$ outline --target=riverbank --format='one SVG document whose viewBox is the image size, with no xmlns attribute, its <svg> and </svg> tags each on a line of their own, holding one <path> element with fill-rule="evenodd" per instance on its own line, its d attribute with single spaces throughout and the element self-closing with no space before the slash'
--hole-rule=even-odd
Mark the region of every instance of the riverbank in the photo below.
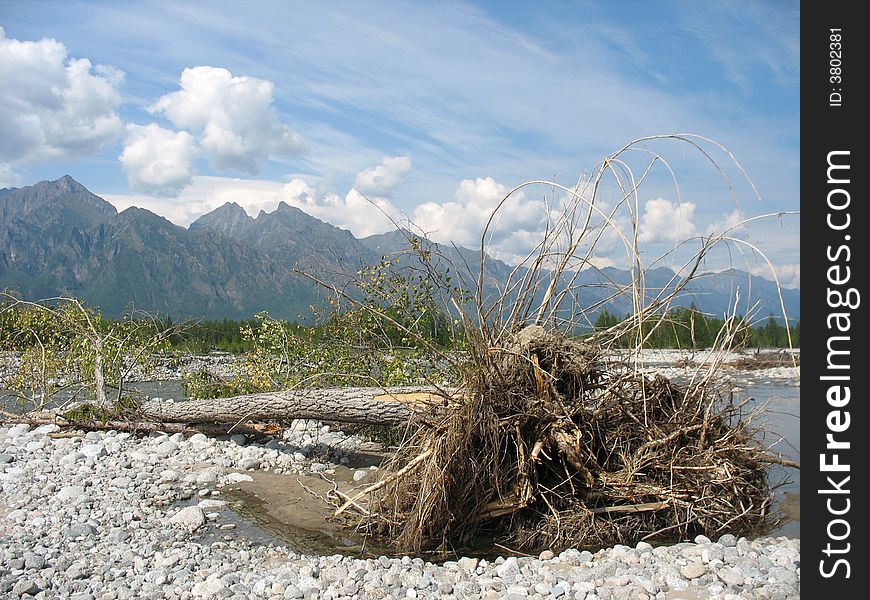
<svg viewBox="0 0 870 600">
<path fill-rule="evenodd" d="M 721 362 L 720 374 L 735 381 L 743 383 L 768 379 L 791 381 L 798 386 L 800 379 L 800 350 L 778 349 L 747 350 L 719 353 L 713 353 L 707 350 L 649 349 L 642 352 L 640 363 L 643 369 L 649 372 L 656 372 L 670 378 L 689 377 L 696 372 L 703 372 L 715 360 Z M 137 367 L 129 375 L 129 382 L 180 380 L 191 374 L 204 371 L 225 379 L 231 379 L 238 374 L 243 356 L 224 353 L 214 353 L 205 355 L 157 356 L 151 369 L 144 371 Z M 0 387 L 17 372 L 20 365 L 20 352 L 0 352 Z M 627 351 L 614 351 L 605 359 L 611 363 L 633 362 L 635 357 Z"/>
<path fill-rule="evenodd" d="M 294 475 L 364 480 L 366 468 L 354 469 L 354 460 L 371 449 L 362 439 L 333 432 L 317 423 L 299 421 L 280 439 L 258 446 L 238 437 L 224 441 L 197 434 L 187 439 L 180 435 L 139 438 L 118 432 L 60 432 L 53 424 L 31 430 L 27 425 L 0 428 L 0 593 L 9 597 L 140 598 L 506 598 L 575 598 L 580 600 L 710 598 L 797 598 L 800 590 L 800 541 L 786 538 L 736 539 L 732 536 L 654 548 L 642 542 L 633 548 L 620 546 L 595 552 L 568 550 L 554 557 L 501 558 L 489 561 L 466 558 L 437 565 L 409 557 L 352 558 L 339 555 L 313 556 L 279 544 L 266 545 L 247 539 L 225 512 L 230 489 L 251 483 L 261 471 Z"/>
</svg>

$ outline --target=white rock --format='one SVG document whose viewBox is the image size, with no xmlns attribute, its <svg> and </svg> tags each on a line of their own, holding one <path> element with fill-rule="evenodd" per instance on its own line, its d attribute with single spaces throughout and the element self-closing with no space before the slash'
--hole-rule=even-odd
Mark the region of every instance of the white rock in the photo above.
<svg viewBox="0 0 870 600">
<path fill-rule="evenodd" d="M 156 454 L 161 457 L 165 458 L 176 453 L 178 450 L 178 445 L 174 442 L 170 440 L 167 440 L 157 446 L 156 450 Z"/>
<path fill-rule="evenodd" d="M 241 473 L 229 473 L 224 479 L 224 483 L 233 484 L 243 482 L 250 482 L 254 481 L 253 477 L 247 474 Z"/>
<path fill-rule="evenodd" d="M 200 598 L 213 598 L 225 587 L 222 581 L 216 577 L 212 577 L 194 585 L 191 591 L 194 596 Z"/>
<path fill-rule="evenodd" d="M 173 482 L 178 480 L 178 474 L 175 470 L 167 469 L 160 472 L 160 480 L 168 482 Z"/>
<path fill-rule="evenodd" d="M 206 518 L 202 509 L 197 506 L 189 506 L 182 509 L 169 520 L 170 525 L 182 527 L 192 532 L 200 528 L 206 524 Z"/>
<path fill-rule="evenodd" d="M 107 455 L 105 448 L 102 444 L 87 444 L 89 445 L 84 445 L 80 448 L 80 452 L 85 455 L 86 458 L 93 458 L 95 459 Z"/>
<path fill-rule="evenodd" d="M 365 478 L 369 471 L 360 469 L 361 470 L 356 470 L 353 474 L 353 480 L 354 482 L 358 482 L 364 478 Z"/>
<path fill-rule="evenodd" d="M 38 435 L 45 435 L 58 432 L 61 428 L 55 424 L 46 424 L 36 428 L 33 432 L 33 434 Z"/>
<path fill-rule="evenodd" d="M 13 511 L 6 515 L 6 519 L 12 521 L 22 521 L 26 519 L 27 513 L 25 510 L 19 509 Z"/>
<path fill-rule="evenodd" d="M 23 423 L 15 425 L 8 429 L 7 436 L 11 438 L 16 438 L 22 436 L 26 434 L 30 431 L 30 425 Z"/>
<path fill-rule="evenodd" d="M 516 557 L 513 556 L 506 559 L 504 563 L 496 567 L 496 572 L 500 578 L 506 580 L 515 578 L 519 574 L 520 570 Z"/>
<path fill-rule="evenodd" d="M 226 473 L 223 467 L 217 466 L 208 467 L 199 472 L 196 478 L 196 483 L 212 483 L 216 481 Z"/>
<path fill-rule="evenodd" d="M 188 441 L 195 444 L 204 444 L 209 442 L 209 438 L 204 434 L 200 433 L 196 433 L 189 438 Z"/>
<path fill-rule="evenodd" d="M 198 507 L 204 510 L 211 509 L 217 509 L 225 507 L 228 503 L 226 501 L 211 499 L 202 500 L 198 503 Z"/>
<path fill-rule="evenodd" d="M 85 490 L 82 486 L 77 486 L 71 485 L 62 487 L 57 493 L 57 498 L 61 500 L 71 500 L 75 502 L 81 502 L 87 498 Z"/>
</svg>

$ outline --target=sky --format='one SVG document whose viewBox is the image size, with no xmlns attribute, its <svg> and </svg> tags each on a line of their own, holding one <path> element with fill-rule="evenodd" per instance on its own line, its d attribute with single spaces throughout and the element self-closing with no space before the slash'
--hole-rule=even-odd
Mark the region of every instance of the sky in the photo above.
<svg viewBox="0 0 870 600">
<path fill-rule="evenodd" d="M 681 263 L 699 240 L 755 216 L 775 214 L 729 231 L 730 242 L 704 266 L 712 270 L 732 265 L 772 278 L 767 262 L 750 251 L 757 247 L 770 261 L 784 286 L 800 287 L 799 216 L 799 2 L 793 1 L 328 2 L 55 2 L 0 0 L 0 187 L 18 187 L 70 175 L 121 210 L 130 206 L 148 208 L 182 227 L 226 202 L 238 202 L 252 217 L 285 201 L 362 238 L 410 221 L 435 241 L 475 246 L 498 203 L 523 182 L 545 181 L 596 192 L 596 207 L 618 227 L 636 226 L 644 257 Z M 566 189 L 530 184 L 511 194 L 499 211 L 488 251 L 515 264 L 537 243 L 555 212 L 571 204 Z M 610 231 L 595 251 L 596 266 L 625 266 L 626 251 Z M 613 167 L 598 187 L 588 185 L 609 156 Z M 617 155 L 635 139 L 686 133 L 684 139 L 648 139 Z M 622 204 L 626 182 L 634 192 Z"/>
</svg>

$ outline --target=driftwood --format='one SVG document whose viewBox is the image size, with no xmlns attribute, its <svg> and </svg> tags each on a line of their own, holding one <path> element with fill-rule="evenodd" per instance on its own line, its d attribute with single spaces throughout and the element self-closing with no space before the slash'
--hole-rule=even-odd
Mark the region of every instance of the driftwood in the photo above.
<svg viewBox="0 0 870 600">
<path fill-rule="evenodd" d="M 399 388 L 333 388 L 270 392 L 215 399 L 168 403 L 156 401 L 146 401 L 140 405 L 138 419 L 167 423 L 237 423 L 247 421 L 284 421 L 294 419 L 310 419 L 372 425 L 396 426 L 437 414 L 447 403 L 447 397 L 433 388 L 403 387 Z"/>
<path fill-rule="evenodd" d="M 82 421 L 65 419 L 57 415 L 47 412 L 17 414 L 4 411 L 0 411 L 0 423 L 19 423 L 24 422 L 33 425 L 55 424 L 62 427 L 71 427 L 85 430 L 106 431 L 110 430 L 148 433 L 152 432 L 192 434 L 201 433 L 216 435 L 226 434 L 229 429 L 229 425 L 219 425 L 211 423 L 202 423 L 192 426 L 184 423 L 137 421 L 124 421 L 114 420 L 102 421 L 88 420 Z M 269 429 L 241 425 L 233 428 L 232 432 L 252 436 L 264 436 L 270 433 Z"/>
</svg>

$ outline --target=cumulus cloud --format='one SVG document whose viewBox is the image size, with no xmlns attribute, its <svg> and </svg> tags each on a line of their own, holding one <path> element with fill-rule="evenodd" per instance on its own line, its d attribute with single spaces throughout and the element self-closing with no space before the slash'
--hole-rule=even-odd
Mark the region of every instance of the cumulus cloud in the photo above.
<svg viewBox="0 0 870 600">
<path fill-rule="evenodd" d="M 791 288 L 800 289 L 800 264 L 787 263 L 785 264 L 779 264 L 774 266 L 777 278 L 782 286 L 786 288 Z M 752 268 L 752 274 L 769 279 L 773 279 L 770 269 L 767 265 L 760 265 Z"/>
<path fill-rule="evenodd" d="M 21 179 L 19 175 L 15 173 L 11 166 L 7 163 L 0 162 L 0 188 L 14 187 L 19 185 L 21 183 Z"/>
<path fill-rule="evenodd" d="M 296 178 L 285 184 L 278 195 L 278 199 L 298 208 L 313 216 L 336 226 L 350 230 L 357 237 L 363 237 L 391 230 L 395 228 L 391 218 L 397 221 L 401 218 L 400 211 L 385 197 L 367 197 L 353 187 L 343 198 L 335 193 L 320 194 L 310 185 L 302 179 Z"/>
<path fill-rule="evenodd" d="M 10 162 L 30 162 L 40 160 L 73 157 L 97 151 L 106 143 L 116 138 L 123 130 L 123 123 L 115 111 L 120 102 L 119 87 L 124 75 L 119 69 L 104 65 L 94 65 L 87 59 L 69 58 L 66 46 L 48 37 L 36 42 L 8 38 L 0 26 L 0 160 Z"/>
<path fill-rule="evenodd" d="M 182 189 L 191 183 L 194 172 L 194 162 L 199 151 L 193 137 L 187 132 L 174 132 L 152 123 L 146 126 L 128 124 L 124 149 L 119 159 L 132 189 L 151 194 L 163 196 L 177 196 Z"/>
<path fill-rule="evenodd" d="M 727 232 L 731 235 L 734 235 L 734 228 L 745 219 L 739 209 L 736 209 L 730 213 L 724 213 L 720 220 L 708 226 L 706 230 L 706 236 L 719 235 Z"/>
<path fill-rule="evenodd" d="M 404 177 L 411 169 L 411 159 L 407 156 L 398 156 L 394 157 L 384 157 L 380 164 L 357 174 L 355 180 L 354 187 L 364 194 L 379 196 L 389 196 L 399 185 Z"/>
<path fill-rule="evenodd" d="M 692 220 L 696 205 L 690 202 L 684 202 L 676 205 L 668 200 L 659 198 L 646 201 L 643 217 L 639 225 L 638 240 L 645 243 L 662 242 L 682 242 L 695 234 L 696 227 Z"/>
<path fill-rule="evenodd" d="M 281 122 L 273 103 L 273 84 L 269 81 L 248 77 L 236 77 L 226 69 L 207 66 L 198 66 L 183 70 L 180 81 L 180 90 L 162 96 L 149 108 L 150 112 L 164 114 L 176 127 L 193 131 L 199 135 L 201 148 L 207 153 L 211 165 L 218 169 L 234 169 L 256 175 L 270 157 L 299 154 L 305 150 L 305 145 L 300 135 Z"/>
<path fill-rule="evenodd" d="M 493 212 L 510 190 L 491 177 L 462 180 L 454 195 L 454 199 L 443 203 L 429 202 L 416 206 L 413 217 L 414 223 L 434 241 L 469 246 L 478 245 L 485 226 Z M 541 202 L 528 200 L 522 192 L 516 192 L 498 213 L 494 228 L 490 253 L 497 258 L 513 262 L 522 258 L 541 238 L 546 220 L 546 212 Z"/>
</svg>

